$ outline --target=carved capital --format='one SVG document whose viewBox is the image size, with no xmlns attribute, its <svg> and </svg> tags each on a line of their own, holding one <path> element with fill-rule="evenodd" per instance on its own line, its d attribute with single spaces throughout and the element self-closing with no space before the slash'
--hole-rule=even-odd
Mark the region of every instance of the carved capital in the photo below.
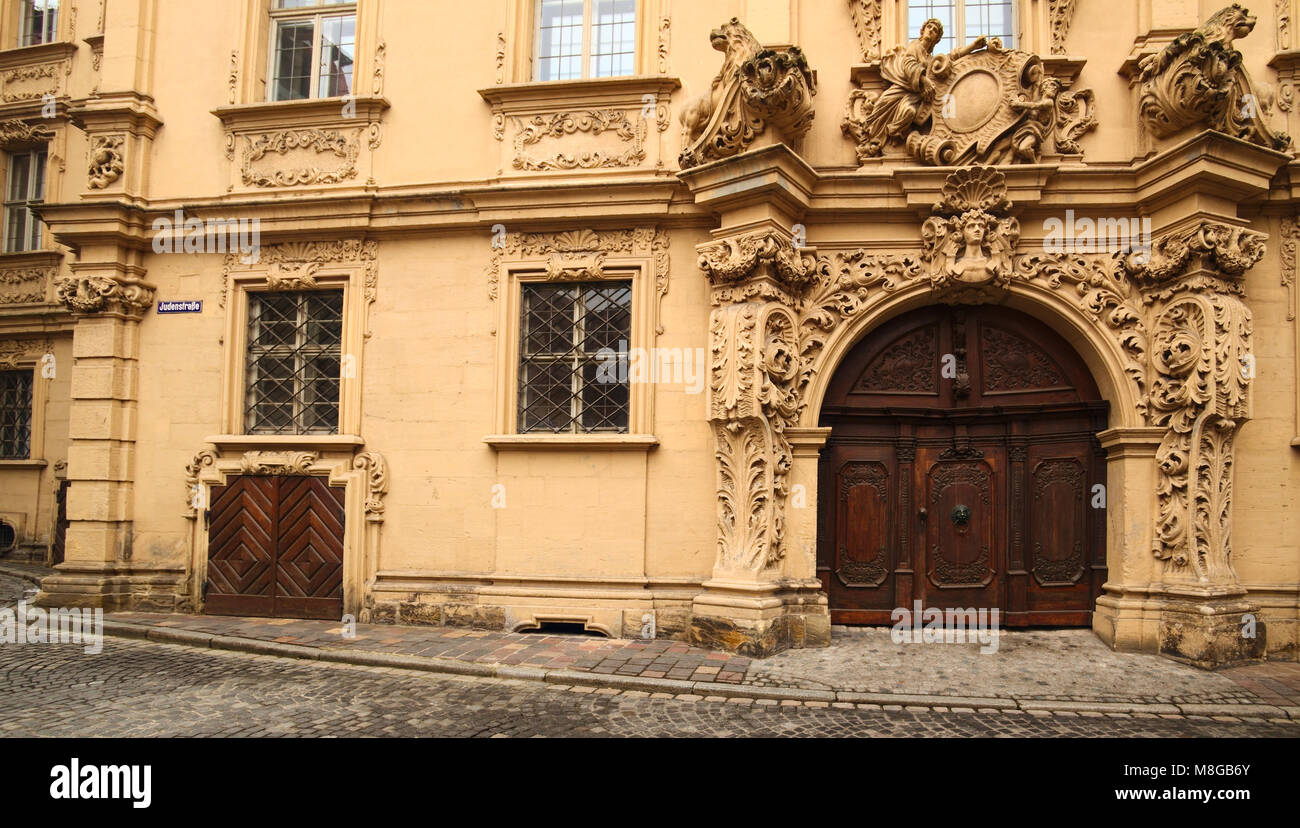
<svg viewBox="0 0 1300 828">
<path fill-rule="evenodd" d="M 772 230 L 767 230 L 707 243 L 697 248 L 699 265 L 712 283 L 714 304 L 748 301 L 756 297 L 793 303 L 811 281 L 811 271 L 815 262 L 809 251 L 795 248 L 791 236 Z"/>
<path fill-rule="evenodd" d="M 1242 285 L 1246 271 L 1263 259 L 1266 251 L 1264 234 L 1216 222 L 1205 221 L 1187 230 L 1167 235 L 1154 242 L 1150 251 L 1137 251 L 1128 255 L 1124 263 L 1133 282 L 1142 289 L 1145 301 L 1149 304 L 1169 297 L 1181 290 L 1202 291 L 1239 295 L 1243 293 Z"/>
<path fill-rule="evenodd" d="M 132 316 L 140 315 L 153 304 L 155 291 L 153 287 L 138 282 L 122 282 L 106 276 L 84 276 L 61 279 L 55 284 L 56 299 L 74 313 L 89 314 L 104 312 L 114 312 Z"/>
<path fill-rule="evenodd" d="M 1139 65 L 1139 115 L 1147 128 L 1156 138 L 1168 138 L 1190 127 L 1205 127 L 1272 149 L 1285 151 L 1290 149 L 1291 139 L 1286 134 L 1272 129 L 1266 121 L 1268 95 L 1262 94 L 1244 67 L 1242 53 L 1233 47 L 1234 40 L 1247 36 L 1255 26 L 1256 18 L 1237 3 L 1218 11 L 1202 26 L 1191 32 L 1180 35 L 1160 52 L 1143 59 Z"/>
</svg>

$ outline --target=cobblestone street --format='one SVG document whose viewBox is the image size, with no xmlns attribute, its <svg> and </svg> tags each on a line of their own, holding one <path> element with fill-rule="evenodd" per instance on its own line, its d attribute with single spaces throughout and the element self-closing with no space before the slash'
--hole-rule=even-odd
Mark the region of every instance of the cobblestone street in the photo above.
<svg viewBox="0 0 1300 828">
<path fill-rule="evenodd" d="M 1201 736 L 1224 737 L 1295 736 L 1300 724 L 1259 721 L 1229 723 L 1197 718 L 1038 716 L 1019 711 L 919 712 L 809 703 L 708 699 L 693 696 L 654 698 L 649 693 L 465 677 L 421 675 L 393 669 L 342 666 L 108 638 L 103 654 L 87 655 L 76 645 L 0 645 L 0 736 L 92 737 L 317 736 L 898 736 Z"/>
</svg>

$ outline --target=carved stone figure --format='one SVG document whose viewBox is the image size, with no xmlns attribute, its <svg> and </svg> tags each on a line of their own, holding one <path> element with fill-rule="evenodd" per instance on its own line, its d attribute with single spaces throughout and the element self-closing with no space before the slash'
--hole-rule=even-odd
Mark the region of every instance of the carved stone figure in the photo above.
<svg viewBox="0 0 1300 828">
<path fill-rule="evenodd" d="M 1205 127 L 1276 150 L 1288 150 L 1292 144 L 1288 135 L 1273 130 L 1266 121 L 1270 97 L 1258 88 L 1242 65 L 1242 54 L 1232 46 L 1234 40 L 1249 35 L 1257 19 L 1238 3 L 1218 11 L 1200 28 L 1179 36 L 1160 52 L 1143 59 L 1139 66 L 1139 114 L 1147 129 L 1157 138 L 1170 137 L 1189 127 Z"/>
<path fill-rule="evenodd" d="M 1096 125 L 1091 91 L 1066 92 L 1063 80 L 1046 74 L 1039 56 L 1020 51 L 1004 49 L 999 39 L 981 37 L 947 55 L 932 56 L 933 47 L 942 37 L 943 27 L 937 19 L 925 22 L 918 39 L 882 57 L 879 72 L 887 87 L 878 94 L 863 88 L 852 91 L 842 130 L 856 142 L 859 162 L 882 155 L 889 143 L 903 143 L 907 154 L 924 164 L 961 165 L 976 163 L 1036 163 L 1045 151 L 1078 153 L 1077 136 Z"/>
<path fill-rule="evenodd" d="M 959 170 L 946 181 L 942 200 L 933 209 L 937 213 L 922 224 L 923 261 L 928 262 L 931 284 L 937 288 L 955 283 L 972 286 L 1006 283 L 1012 276 L 1012 256 L 1019 237 L 1019 225 L 1016 219 L 993 214 L 1004 212 L 1011 204 L 1005 197 L 1004 175 L 992 168 L 976 167 Z"/>
<path fill-rule="evenodd" d="M 679 165 L 684 169 L 731 156 L 745 150 L 770 124 L 790 140 L 797 141 L 806 133 L 813 119 L 811 99 L 816 91 L 815 79 L 801 50 L 796 47 L 781 51 L 764 49 L 736 17 L 712 32 L 710 39 L 714 48 L 724 53 L 723 67 L 713 81 L 709 92 L 690 104 L 682 114 L 685 147 L 679 157 Z"/>
</svg>

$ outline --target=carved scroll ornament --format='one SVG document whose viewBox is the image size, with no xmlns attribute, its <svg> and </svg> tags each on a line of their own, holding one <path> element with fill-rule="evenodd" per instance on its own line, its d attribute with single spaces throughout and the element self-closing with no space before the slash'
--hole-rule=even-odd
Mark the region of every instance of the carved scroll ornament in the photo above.
<svg viewBox="0 0 1300 828">
<path fill-rule="evenodd" d="M 1078 138 L 1097 124 L 1092 90 L 1067 90 L 1064 81 L 1047 73 L 1038 55 L 1003 48 L 1000 39 L 980 37 L 947 55 L 933 55 L 933 47 L 943 38 L 943 25 L 933 18 L 925 22 L 917 39 L 882 56 L 878 70 L 886 85 L 882 92 L 861 88 L 852 91 L 841 130 L 856 143 L 860 163 L 882 155 L 889 144 L 901 144 L 909 156 L 926 165 L 941 165 L 1037 163 L 1044 152 L 1079 153 Z"/>
<path fill-rule="evenodd" d="M 1233 47 L 1234 40 L 1249 35 L 1257 19 L 1237 3 L 1218 11 L 1200 28 L 1179 36 L 1160 52 L 1143 59 L 1139 66 L 1139 114 L 1147 129 L 1157 138 L 1170 137 L 1189 127 L 1202 126 L 1272 149 L 1286 151 L 1292 146 L 1289 136 L 1270 127 L 1265 119 L 1269 97 L 1260 91 L 1242 65 L 1243 55 Z"/>
<path fill-rule="evenodd" d="M 724 62 L 709 91 L 688 106 L 682 114 L 685 147 L 678 158 L 683 170 L 743 152 L 770 125 L 791 141 L 798 141 L 809 129 L 813 119 L 812 98 L 816 93 L 815 78 L 801 50 L 797 47 L 781 50 L 764 49 L 736 17 L 711 33 L 711 43 L 715 49 L 724 53 Z"/>
<path fill-rule="evenodd" d="M 155 288 L 139 283 L 120 282 L 110 277 L 89 276 L 62 279 L 55 284 L 56 299 L 74 313 L 89 314 L 107 311 L 120 312 L 129 315 L 138 315 L 153 304 Z"/>
</svg>

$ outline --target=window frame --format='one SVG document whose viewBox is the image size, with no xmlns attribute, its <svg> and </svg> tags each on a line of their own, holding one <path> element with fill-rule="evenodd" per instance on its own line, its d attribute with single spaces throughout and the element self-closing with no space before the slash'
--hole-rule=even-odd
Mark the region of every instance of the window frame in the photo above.
<svg viewBox="0 0 1300 828">
<path fill-rule="evenodd" d="M 591 73 L 593 24 L 592 19 L 596 0 L 583 0 L 582 49 L 580 60 L 581 73 L 579 77 L 542 80 L 539 76 L 543 59 L 542 50 L 542 16 L 543 0 L 532 0 L 531 20 L 530 57 L 528 64 L 528 81 L 538 83 L 558 83 L 600 80 L 608 78 L 624 78 L 636 76 L 640 71 L 643 50 L 641 42 L 646 13 L 646 0 L 634 0 L 632 70 L 629 74 L 609 75 L 596 75 Z"/>
<path fill-rule="evenodd" d="M 360 77 L 359 66 L 359 52 L 361 41 L 360 0 L 344 3 L 326 5 L 319 0 L 312 7 L 276 8 L 277 0 L 269 0 L 267 35 L 266 81 L 265 100 L 273 103 L 297 101 L 341 99 L 358 96 L 357 85 Z M 309 95 L 304 98 L 277 98 L 278 85 L 277 44 L 280 26 L 287 22 L 300 22 L 311 19 L 313 26 L 312 55 L 310 65 Z M 328 18 L 350 16 L 353 21 L 353 56 L 351 88 L 346 95 L 326 96 L 319 95 L 321 78 L 320 65 L 323 21 Z"/>
<path fill-rule="evenodd" d="M 59 29 L 62 19 L 62 7 L 56 5 L 54 12 L 54 19 L 51 24 L 47 17 L 43 22 L 42 28 L 49 31 L 46 38 L 46 31 L 42 31 L 42 39 L 28 42 L 28 22 L 30 18 L 30 11 L 34 11 L 34 2 L 48 3 L 50 0 L 19 0 L 16 18 L 17 22 L 17 48 L 23 48 L 60 42 Z M 44 10 L 47 14 L 49 9 Z"/>
<path fill-rule="evenodd" d="M 951 36 L 954 49 L 965 45 L 971 39 L 966 32 L 966 7 L 968 0 L 946 0 L 953 6 L 953 28 L 957 31 L 953 33 L 945 32 L 945 41 Z M 1016 49 L 1023 38 L 1020 29 L 1020 17 L 1021 13 L 1019 0 L 1012 0 L 1008 3 L 1010 10 L 1010 43 L 1004 39 L 1003 44 L 1007 49 Z M 903 23 L 904 43 L 913 40 L 911 14 L 911 0 L 906 0 L 903 4 L 904 19 Z M 953 49 L 943 49 L 936 44 L 935 54 L 951 52 Z M 961 37 L 956 36 L 959 31 Z"/>
<path fill-rule="evenodd" d="M 4 151 L 4 191 L 0 213 L 0 230 L 3 234 L 0 244 L 0 251 L 6 254 L 36 252 L 44 249 L 45 228 L 42 220 L 32 212 L 31 205 L 44 203 L 44 196 L 49 185 L 48 146 L 43 145 L 24 149 Z M 28 155 L 33 161 L 29 169 L 32 173 L 39 169 L 40 193 L 36 198 L 31 195 L 38 176 L 29 173 L 28 194 L 25 200 L 11 200 L 10 193 L 15 166 L 14 158 Z M 9 225 L 11 212 L 18 209 L 24 210 L 29 223 L 22 246 L 15 248 L 10 247 Z"/>
<path fill-rule="evenodd" d="M 25 375 L 28 380 L 28 397 L 26 410 L 27 418 L 27 430 L 26 453 L 22 455 L 8 455 L 4 453 L 4 444 L 0 441 L 0 463 L 29 462 L 36 458 L 38 443 L 37 419 L 38 401 L 38 390 L 39 384 L 35 366 L 19 364 L 16 368 L 5 367 L 0 370 L 0 375 L 8 374 Z"/>
<path fill-rule="evenodd" d="M 589 383 L 581 376 L 587 364 L 597 364 L 595 357 L 603 348 L 593 353 L 576 351 L 573 346 L 586 337 L 579 312 L 584 302 L 585 291 L 590 288 L 622 286 L 627 292 L 627 306 L 628 324 L 625 332 L 620 332 L 618 344 L 631 350 L 635 317 L 634 272 L 606 274 L 600 280 L 547 280 L 525 279 L 520 281 L 519 330 L 518 345 L 516 349 L 516 381 L 515 396 L 516 413 L 515 431 L 519 434 L 535 435 L 540 434 L 579 436 L 596 435 L 627 435 L 632 431 L 632 383 L 625 381 L 627 397 L 623 412 L 625 423 L 622 427 L 596 428 L 583 428 L 585 392 Z M 524 377 L 526 340 L 524 336 L 527 307 L 523 297 L 527 289 L 540 286 L 553 287 L 572 287 L 582 292 L 573 301 L 573 316 L 569 339 L 572 347 L 560 355 L 543 356 L 537 361 L 552 364 L 564 364 L 569 368 L 571 385 L 569 399 L 570 415 L 569 428 L 562 430 L 543 428 L 526 428 L 523 404 L 526 391 Z M 626 365 L 627 356 L 619 352 L 615 366 Z"/>
<path fill-rule="evenodd" d="M 342 372 L 345 339 L 344 318 L 346 311 L 346 289 L 341 286 L 325 286 L 310 290 L 263 290 L 250 292 L 244 314 L 246 334 L 244 347 L 243 410 L 243 423 L 242 434 L 263 437 L 290 437 L 335 436 L 341 433 L 344 398 L 344 385 Z M 314 294 L 338 293 L 340 310 L 338 342 L 336 346 L 316 346 L 311 349 L 313 357 L 330 356 L 332 351 L 337 354 L 340 367 L 334 404 L 335 413 L 333 430 L 325 430 L 304 428 L 305 408 L 303 401 L 306 396 L 305 386 L 300 388 L 303 372 L 296 362 L 304 357 L 305 343 L 297 342 L 288 355 L 294 358 L 295 366 L 291 380 L 294 384 L 290 402 L 293 407 L 290 430 L 282 430 L 254 424 L 255 405 L 252 401 L 256 357 L 270 354 L 270 349 L 261 350 L 253 343 L 254 303 L 270 295 L 293 297 L 296 305 L 295 340 L 300 339 L 306 326 L 312 323 L 306 316 L 309 297 Z"/>
</svg>

